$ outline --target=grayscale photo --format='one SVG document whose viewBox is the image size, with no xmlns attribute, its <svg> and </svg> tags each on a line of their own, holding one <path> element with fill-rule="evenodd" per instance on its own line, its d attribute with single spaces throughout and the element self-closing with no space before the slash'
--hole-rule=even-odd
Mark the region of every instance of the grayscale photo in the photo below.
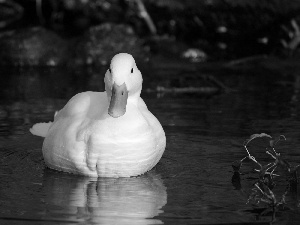
<svg viewBox="0 0 300 225">
<path fill-rule="evenodd" d="M 99 0 L 0 0 L 0 225 L 156 225 L 296 225 L 300 224 L 300 104 L 300 0 L 285 1 L 280 0 Z"/>
</svg>

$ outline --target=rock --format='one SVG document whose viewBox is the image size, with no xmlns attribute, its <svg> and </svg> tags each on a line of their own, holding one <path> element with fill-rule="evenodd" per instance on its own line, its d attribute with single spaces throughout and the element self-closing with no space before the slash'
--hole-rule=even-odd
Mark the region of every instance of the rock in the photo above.
<svg viewBox="0 0 300 225">
<path fill-rule="evenodd" d="M 188 59 L 192 62 L 205 62 L 207 59 L 207 54 L 203 51 L 199 49 L 195 48 L 190 48 L 188 49 L 182 53 L 182 57 Z"/>
<path fill-rule="evenodd" d="M 143 43 L 139 37 L 135 33 L 131 26 L 123 24 L 106 23 L 101 25 L 92 27 L 88 30 L 78 42 L 76 46 L 75 60 L 76 60 L 75 64 L 93 64 L 97 65 L 102 64 L 107 64 L 116 53 L 125 52 L 133 55 L 136 59 L 141 60 L 147 60 L 148 58 L 147 51 L 145 47 L 143 47 Z"/>
<path fill-rule="evenodd" d="M 55 66 L 64 64 L 67 60 L 68 56 L 68 46 L 67 42 L 55 33 L 42 27 L 35 27 L 31 28 L 27 28 L 3 33 L 0 37 L 0 65 L 13 66 Z"/>
</svg>

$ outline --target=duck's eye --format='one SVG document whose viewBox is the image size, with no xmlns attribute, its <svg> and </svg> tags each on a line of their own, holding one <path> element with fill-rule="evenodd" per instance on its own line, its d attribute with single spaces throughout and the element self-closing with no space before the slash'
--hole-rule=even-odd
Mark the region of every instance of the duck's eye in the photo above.
<svg viewBox="0 0 300 225">
<path fill-rule="evenodd" d="M 133 73 L 133 67 L 131 70 L 131 73 Z"/>
<path fill-rule="evenodd" d="M 109 71 L 111 74 L 111 69 L 109 67 Z"/>
</svg>

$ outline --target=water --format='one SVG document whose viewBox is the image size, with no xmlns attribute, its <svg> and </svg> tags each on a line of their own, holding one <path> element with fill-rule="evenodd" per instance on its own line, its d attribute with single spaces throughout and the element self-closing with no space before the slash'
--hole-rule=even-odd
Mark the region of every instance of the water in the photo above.
<svg viewBox="0 0 300 225">
<path fill-rule="evenodd" d="M 179 70 L 177 65 L 165 68 L 147 65 L 140 68 L 144 76 L 144 86 L 142 95 L 150 110 L 161 122 L 165 130 L 167 138 L 167 147 L 162 159 L 154 169 L 145 175 L 133 178 L 110 179 L 82 177 L 58 172 L 46 168 L 43 161 L 41 150 L 43 139 L 30 134 L 28 130 L 34 123 L 53 120 L 54 112 L 62 107 L 70 97 L 79 92 L 87 90 L 104 90 L 103 76 L 105 68 L 96 69 L 84 68 L 71 70 L 46 68 L 20 69 L 2 69 L 0 90 L 0 224 L 176 224 L 268 224 L 272 219 L 272 213 L 258 214 L 267 207 L 246 204 L 249 194 L 257 176 L 251 169 L 250 162 L 246 162 L 242 169 L 241 182 L 232 182 L 233 175 L 232 162 L 246 157 L 246 152 L 242 146 L 244 140 L 252 134 L 264 132 L 276 136 L 284 134 L 288 140 L 279 145 L 278 149 L 290 163 L 300 163 L 300 159 L 298 131 L 300 127 L 298 101 L 297 77 L 292 75 L 276 74 L 257 69 L 251 72 L 220 70 L 208 73 L 185 65 Z M 294 191 L 286 195 L 286 207 L 275 214 L 276 224 L 300 224 L 299 208 L 300 204 L 298 193 Z M 185 85 L 211 87 L 194 92 L 166 93 L 156 93 L 156 86 L 177 87 L 179 91 Z M 213 83 L 199 77 L 204 73 L 214 76 L 232 91 L 214 91 Z M 287 185 L 283 177 L 278 179 L 275 190 L 280 198 Z M 256 156 L 263 164 L 271 161 L 271 157 L 262 152 Z M 259 149 L 254 147 L 250 149 L 255 155 Z"/>
</svg>

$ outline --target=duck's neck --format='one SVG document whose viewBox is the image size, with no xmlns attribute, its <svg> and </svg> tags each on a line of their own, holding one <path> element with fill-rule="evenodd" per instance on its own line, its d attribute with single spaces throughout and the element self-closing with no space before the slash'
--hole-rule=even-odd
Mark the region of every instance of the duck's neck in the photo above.
<svg viewBox="0 0 300 225">
<path fill-rule="evenodd" d="M 134 94 L 129 94 L 128 100 L 128 104 L 129 103 L 136 105 L 137 105 L 140 97 L 141 91 L 137 91 L 139 92 L 135 92 Z"/>
</svg>

